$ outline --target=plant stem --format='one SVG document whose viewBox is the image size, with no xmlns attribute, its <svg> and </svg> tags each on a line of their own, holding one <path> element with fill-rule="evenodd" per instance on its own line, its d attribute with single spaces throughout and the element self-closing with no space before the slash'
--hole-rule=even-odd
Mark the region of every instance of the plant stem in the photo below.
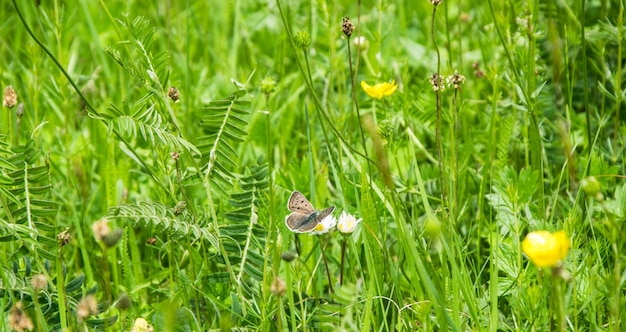
<svg viewBox="0 0 626 332">
<path fill-rule="evenodd" d="M 322 256 L 324 263 L 327 276 L 328 280 L 329 291 L 331 294 L 334 293 L 331 276 L 330 274 L 330 270 L 325 252 L 326 244 L 323 244 L 323 245 L 320 243 L 320 245 Z M 320 242 L 321 242 L 321 237 L 320 238 Z"/>
<path fill-rule="evenodd" d="M 554 273 L 551 275 L 553 304 L 556 315 L 555 316 L 557 331 L 565 331 L 566 329 L 565 319 L 564 296 L 562 286 L 562 281 Z M 554 269 L 559 269 L 562 267 L 557 267 Z"/>
<path fill-rule="evenodd" d="M 340 285 L 343 285 L 344 275 L 344 263 L 347 241 L 346 242 L 346 237 L 343 237 L 342 240 L 341 254 L 340 267 Z"/>
<path fill-rule="evenodd" d="M 441 190 L 441 198 L 442 206 L 445 207 L 446 203 L 446 194 L 447 190 L 444 184 L 444 176 L 443 157 L 441 135 L 441 114 L 442 110 L 440 93 L 442 81 L 440 80 L 441 74 L 441 61 L 440 52 L 436 42 L 435 25 L 435 21 L 437 5 L 434 5 L 431 23 L 431 35 L 434 48 L 437 54 L 437 70 L 433 77 L 433 79 L 438 86 L 435 90 L 436 98 L 436 142 L 438 159 L 439 179 Z"/>
<path fill-rule="evenodd" d="M 59 244 L 57 259 L 56 264 L 56 288 L 58 296 L 58 301 L 61 329 L 63 331 L 68 331 L 67 310 L 66 302 L 65 283 L 65 277 L 63 271 L 63 244 Z"/>
<path fill-rule="evenodd" d="M 350 37 L 347 37 L 347 45 L 349 66 L 350 70 L 351 88 L 352 99 L 356 110 L 357 116 L 357 121 L 359 125 L 359 129 L 361 138 L 361 142 L 364 150 L 364 154 L 368 160 L 369 159 L 362 124 L 360 110 L 356 97 L 355 78 L 357 74 L 353 69 L 351 52 Z M 368 169 L 368 174 L 370 175 L 369 180 L 371 184 L 372 173 L 370 163 L 367 163 Z"/>
</svg>

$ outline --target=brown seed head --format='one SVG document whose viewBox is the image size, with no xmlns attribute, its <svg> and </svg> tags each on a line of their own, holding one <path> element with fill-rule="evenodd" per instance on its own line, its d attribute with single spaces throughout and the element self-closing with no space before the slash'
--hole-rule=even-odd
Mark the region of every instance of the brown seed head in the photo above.
<svg viewBox="0 0 626 332">
<path fill-rule="evenodd" d="M 444 91 L 445 89 L 444 79 L 442 75 L 440 74 L 434 73 L 431 78 L 430 81 L 434 91 Z"/>
<path fill-rule="evenodd" d="M 8 108 L 10 108 L 14 107 L 17 103 L 17 95 L 15 89 L 10 85 L 5 87 L 4 94 L 4 98 L 3 105 Z"/>
<path fill-rule="evenodd" d="M 71 235 L 68 228 L 58 234 L 57 236 L 57 240 L 59 244 L 60 247 L 62 247 L 69 243 L 71 239 Z"/>
<path fill-rule="evenodd" d="M 460 75 L 457 70 L 453 75 L 451 75 L 446 78 L 448 85 L 454 87 L 454 89 L 458 89 L 465 81 L 466 80 L 464 75 Z"/>
<path fill-rule="evenodd" d="M 180 96 L 179 90 L 175 87 L 170 87 L 168 91 L 168 95 L 176 104 L 179 100 L 179 96 Z"/>
<path fill-rule="evenodd" d="M 104 218 L 103 218 L 95 222 L 92 226 L 92 230 L 94 234 L 94 236 L 97 241 L 101 241 L 112 232 L 108 224 L 108 220 Z"/>
<path fill-rule="evenodd" d="M 76 314 L 79 322 L 83 321 L 90 316 L 98 313 L 98 306 L 97 301 L 93 295 L 87 295 L 86 297 L 82 298 L 78 304 L 76 311 Z"/>
<path fill-rule="evenodd" d="M 343 17 L 342 20 L 342 27 L 341 29 L 344 34 L 349 38 L 350 38 L 353 33 L 355 28 L 353 24 L 348 17 Z"/>
<path fill-rule="evenodd" d="M 271 293 L 276 296 L 281 297 L 285 294 L 286 290 L 286 285 L 284 281 L 280 277 L 276 277 L 272 282 L 270 288 Z"/>
<path fill-rule="evenodd" d="M 27 314 L 23 309 L 23 306 L 21 302 L 17 302 L 10 311 L 8 319 L 8 324 L 10 328 L 16 331 L 21 332 L 28 330 L 33 330 L 34 326 L 32 321 Z"/>
<path fill-rule="evenodd" d="M 34 290 L 39 291 L 44 290 L 47 286 L 47 279 L 45 275 L 43 274 L 35 274 L 31 279 L 31 285 Z"/>
</svg>

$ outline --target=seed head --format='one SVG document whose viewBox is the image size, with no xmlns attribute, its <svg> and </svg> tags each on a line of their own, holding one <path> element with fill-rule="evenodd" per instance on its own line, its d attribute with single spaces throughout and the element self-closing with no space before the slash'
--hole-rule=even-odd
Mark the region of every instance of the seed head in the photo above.
<svg viewBox="0 0 626 332">
<path fill-rule="evenodd" d="M 4 94 L 4 98 L 3 105 L 8 108 L 10 108 L 14 107 L 17 103 L 17 95 L 15 89 L 10 85 L 5 87 Z"/>
<path fill-rule="evenodd" d="M 16 115 L 18 118 L 18 119 L 22 117 L 24 113 L 24 104 L 22 103 L 20 103 L 17 108 L 16 111 Z"/>
<path fill-rule="evenodd" d="M 272 282 L 270 288 L 271 293 L 276 296 L 281 297 L 285 294 L 286 290 L 286 285 L 284 281 L 284 280 L 279 277 L 276 277 Z"/>
<path fill-rule="evenodd" d="M 355 28 L 353 24 L 348 17 L 343 17 L 342 20 L 342 27 L 341 29 L 344 34 L 349 38 L 350 38 L 353 33 Z"/>
<path fill-rule="evenodd" d="M 179 100 L 179 96 L 180 96 L 179 90 L 175 87 L 170 87 L 168 91 L 168 95 L 176 104 Z"/>
<path fill-rule="evenodd" d="M 472 68 L 475 69 L 474 74 L 477 78 L 481 78 L 485 76 L 485 73 L 480 69 L 480 65 L 478 62 L 474 62 L 472 65 Z"/>
<path fill-rule="evenodd" d="M 66 229 L 58 234 L 57 236 L 57 240 L 59 244 L 60 247 L 62 247 L 69 243 L 71 239 L 71 234 L 69 233 L 69 229 Z"/>
<path fill-rule="evenodd" d="M 108 220 L 104 218 L 103 218 L 95 222 L 92 226 L 92 230 L 94 234 L 94 236 L 97 241 L 101 241 L 112 232 L 108 224 Z"/>
<path fill-rule="evenodd" d="M 47 279 L 45 275 L 43 274 L 35 274 L 31 279 L 31 284 L 32 288 L 36 291 L 40 291 L 46 288 L 47 286 Z"/>
<path fill-rule="evenodd" d="M 115 304 L 115 307 L 121 310 L 126 310 L 130 308 L 132 304 L 132 299 L 127 294 L 123 293 L 119 298 Z"/>
<path fill-rule="evenodd" d="M 8 324 L 10 328 L 16 331 L 21 332 L 28 330 L 33 330 L 34 326 L 32 321 L 25 311 L 23 310 L 23 306 L 21 302 L 17 302 L 11 310 L 9 314 L 8 320 Z"/>
<path fill-rule="evenodd" d="M 110 248 L 116 245 L 119 241 L 123 235 L 124 231 L 123 230 L 118 228 L 108 234 L 102 238 L 102 242 L 104 243 L 106 247 Z"/>
<path fill-rule="evenodd" d="M 453 89 L 458 89 L 462 83 L 463 84 L 465 81 L 465 76 L 459 74 L 457 70 L 453 75 L 448 76 L 446 79 L 447 82 L 449 87 L 451 86 L 455 88 Z"/>
<path fill-rule="evenodd" d="M 76 314 L 79 322 L 82 322 L 90 316 L 98 313 L 98 305 L 97 301 L 93 295 L 87 295 L 86 297 L 82 298 L 78 304 L 76 311 Z"/>
<path fill-rule="evenodd" d="M 443 91 L 445 90 L 444 77 L 440 74 L 434 73 L 431 78 L 430 81 L 434 91 Z"/>
</svg>

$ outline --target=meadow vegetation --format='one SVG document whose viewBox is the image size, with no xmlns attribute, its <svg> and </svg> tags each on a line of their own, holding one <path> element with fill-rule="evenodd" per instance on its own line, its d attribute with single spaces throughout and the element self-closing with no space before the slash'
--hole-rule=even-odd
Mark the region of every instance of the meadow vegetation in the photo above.
<svg viewBox="0 0 626 332">
<path fill-rule="evenodd" d="M 0 119 L 0 330 L 125 331 L 291 330 L 386 331 L 623 331 L 626 318 L 626 250 L 625 111 L 625 4 L 622 0 L 488 1 L 324 1 L 86 1 L 11 1 L 0 3 L 0 82 L 3 100 Z M 320 211 L 334 205 L 334 212 L 307 212 L 286 224 L 288 200 L 297 189 Z M 305 232 L 302 220 L 316 227 Z M 310 208 L 300 200 L 295 210 Z"/>
</svg>

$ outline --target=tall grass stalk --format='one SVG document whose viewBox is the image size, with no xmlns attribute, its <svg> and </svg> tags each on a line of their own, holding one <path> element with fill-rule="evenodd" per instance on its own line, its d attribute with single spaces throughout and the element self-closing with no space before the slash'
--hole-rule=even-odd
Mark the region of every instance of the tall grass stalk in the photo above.
<svg viewBox="0 0 626 332">
<path fill-rule="evenodd" d="M 441 190 L 441 198 L 442 206 L 445 207 L 447 187 L 444 178 L 445 171 L 443 163 L 443 147 L 441 139 L 441 120 L 442 114 L 441 91 L 443 83 L 441 77 L 442 77 L 441 70 L 441 57 L 436 39 L 436 24 L 435 26 L 436 11 L 439 4 L 433 4 L 433 8 L 431 20 L 431 37 L 434 49 L 437 55 L 437 69 L 435 74 L 433 74 L 433 86 L 435 87 L 436 107 L 436 125 L 435 130 L 438 161 L 439 173 L 439 183 Z M 445 214 L 445 208 L 443 208 Z"/>
<path fill-rule="evenodd" d="M 366 158 L 369 159 L 368 155 L 366 142 L 365 139 L 365 135 L 363 130 L 362 119 L 360 111 L 359 104 L 356 97 L 356 89 L 355 78 L 358 74 L 356 70 L 357 67 L 353 68 L 353 63 L 352 59 L 350 37 L 351 39 L 351 34 L 346 34 L 346 41 L 348 57 L 350 79 L 351 83 L 351 94 L 354 108 L 356 112 L 360 135 L 361 139 L 361 143 L 363 147 L 363 152 Z M 368 161 L 367 165 L 369 174 L 371 179 L 372 172 L 370 163 Z M 357 54 L 357 59 L 359 58 L 360 52 L 356 52 Z"/>
</svg>

